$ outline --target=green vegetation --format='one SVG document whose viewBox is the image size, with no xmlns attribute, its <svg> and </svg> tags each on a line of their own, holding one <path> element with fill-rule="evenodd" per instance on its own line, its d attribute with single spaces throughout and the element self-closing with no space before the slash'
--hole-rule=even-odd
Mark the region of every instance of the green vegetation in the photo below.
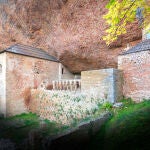
<svg viewBox="0 0 150 150">
<path fill-rule="evenodd" d="M 102 108 L 108 110 L 112 109 L 113 105 L 109 102 L 105 102 L 104 104 L 103 102 Z"/>
<path fill-rule="evenodd" d="M 107 108 L 103 108 L 102 104 L 99 104 L 99 108 L 97 109 L 93 112 L 93 116 L 90 115 L 90 118 L 88 115 L 87 117 L 83 116 L 83 117 L 79 119 L 77 118 L 73 118 L 73 122 L 69 125 L 65 125 L 54 122 L 52 122 L 48 120 L 47 119 L 43 120 L 38 116 L 36 114 L 30 113 L 18 115 L 12 117 L 4 118 L 0 118 L 0 125 L 1 123 L 0 130 L 0 139 L 3 138 L 10 139 L 16 143 L 21 143 L 24 139 L 29 138 L 30 134 L 30 133 L 34 132 L 39 135 L 42 139 L 43 138 L 47 136 L 51 136 L 64 132 L 69 129 L 77 127 L 77 125 L 83 122 L 87 122 L 95 118 L 99 117 L 100 114 L 105 112 Z M 89 113 L 87 109 L 87 114 Z M 71 111 L 70 113 L 73 111 L 71 110 L 69 111 Z M 70 117 L 72 116 L 67 116 Z"/>
<path fill-rule="evenodd" d="M 19 143 L 30 136 L 28 135 L 34 131 L 38 133 L 37 137 L 43 138 L 47 136 L 54 135 L 62 132 L 72 127 L 76 127 L 80 122 L 86 122 L 99 116 L 99 114 L 107 111 L 111 111 L 112 115 L 110 119 L 101 127 L 99 132 L 95 135 L 91 135 L 91 141 L 86 145 L 89 149 L 96 150 L 116 150 L 129 149 L 144 150 L 150 148 L 150 100 L 145 100 L 140 103 L 135 103 L 130 99 L 122 99 L 123 106 L 119 108 L 115 108 L 109 103 L 99 104 L 98 108 L 99 107 L 98 111 L 94 112 L 93 117 L 87 117 L 81 120 L 74 118 L 72 123 L 70 127 L 47 120 L 42 120 L 35 114 L 30 113 L 28 114 L 23 114 L 8 118 L 4 119 L 0 119 L 0 138 L 12 139 L 15 143 Z"/>
<path fill-rule="evenodd" d="M 87 115 L 82 115 L 82 110 L 81 108 L 77 108 L 80 110 L 81 118 L 77 118 L 74 116 L 70 114 L 72 114 L 76 115 L 69 107 L 68 112 L 70 112 L 66 114 L 69 119 L 72 118 L 73 122 L 69 125 L 65 125 L 57 122 L 52 122 L 48 120 L 47 119 L 43 120 L 38 116 L 37 115 L 32 113 L 17 115 L 12 117 L 4 118 L 0 118 L 0 125 L 1 123 L 0 130 L 0 139 L 3 138 L 10 139 L 16 143 L 21 143 L 24 139 L 29 138 L 30 134 L 34 133 L 43 138 L 47 136 L 51 136 L 64 132 L 69 129 L 74 128 L 76 128 L 79 124 L 84 122 L 88 122 L 91 120 L 95 119 L 101 115 L 99 114 L 102 114 L 106 112 L 107 108 L 107 106 L 104 107 L 99 101 L 98 108 L 96 106 L 91 112 L 87 109 L 85 110 Z M 58 109 L 58 111 L 56 115 L 56 117 L 61 114 L 61 116 L 66 115 L 61 112 L 61 111 L 63 108 L 61 105 L 57 105 Z M 79 97 L 75 97 L 73 100 L 73 101 L 78 102 L 82 99 Z M 109 103 L 108 106 L 109 108 Z"/>
<path fill-rule="evenodd" d="M 139 103 L 134 103 L 131 99 L 125 100 L 127 99 L 122 100 L 122 101 L 124 105 L 122 108 L 115 108 L 111 109 L 112 113 L 112 118 L 103 125 L 103 126 L 98 133 L 98 134 L 93 137 L 89 145 L 90 149 L 98 150 L 102 149 L 111 150 L 116 149 L 114 150 L 125 149 L 131 149 L 142 150 L 149 149 L 150 145 L 150 100 L 144 100 L 143 102 Z"/>
<path fill-rule="evenodd" d="M 149 21 L 150 17 L 150 1 L 148 0 L 110 0 L 107 6 L 108 12 L 104 17 L 106 20 L 106 21 L 109 26 L 109 27 L 106 31 L 107 34 L 106 35 L 103 39 L 105 40 L 107 44 L 109 44 L 117 39 L 119 35 L 127 33 L 126 32 L 126 25 L 130 22 L 132 22 L 136 20 L 136 18 L 137 18 L 141 27 L 144 28 L 150 27 Z"/>
<path fill-rule="evenodd" d="M 54 122 L 50 122 L 49 120 L 41 120 L 36 114 L 30 113 L 28 114 L 23 114 L 12 117 L 11 117 L 4 119 L 1 118 L 0 121 L 1 126 L 0 127 L 0 138 L 12 139 L 14 142 L 19 143 L 26 138 L 28 138 L 30 133 L 30 132 L 35 131 L 41 136 L 43 137 L 46 136 L 54 135 L 65 130 L 69 128 L 68 126 L 58 124 Z"/>
</svg>

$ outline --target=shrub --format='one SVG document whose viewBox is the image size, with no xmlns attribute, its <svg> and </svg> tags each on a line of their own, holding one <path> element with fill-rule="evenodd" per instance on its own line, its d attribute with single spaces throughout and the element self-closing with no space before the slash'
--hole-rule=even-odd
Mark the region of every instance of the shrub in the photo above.
<svg viewBox="0 0 150 150">
<path fill-rule="evenodd" d="M 103 108 L 107 110 L 111 109 L 113 107 L 112 103 L 108 102 L 104 102 L 102 106 L 102 108 Z"/>
</svg>

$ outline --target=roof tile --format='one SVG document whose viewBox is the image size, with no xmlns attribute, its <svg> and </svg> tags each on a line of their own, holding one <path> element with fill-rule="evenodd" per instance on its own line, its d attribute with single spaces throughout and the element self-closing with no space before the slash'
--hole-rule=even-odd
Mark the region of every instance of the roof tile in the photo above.
<svg viewBox="0 0 150 150">
<path fill-rule="evenodd" d="M 30 46 L 18 44 L 16 44 L 12 46 L 0 52 L 0 53 L 5 52 L 9 52 L 22 55 L 33 57 L 47 60 L 52 61 L 58 62 L 57 58 L 54 58 L 56 57 L 50 55 L 46 52 L 41 49 L 32 47 Z"/>
<path fill-rule="evenodd" d="M 124 52 L 120 55 L 124 55 L 132 53 L 136 53 L 137 52 L 150 50 L 150 39 L 146 40 L 145 40 L 133 47 L 127 51 Z"/>
</svg>

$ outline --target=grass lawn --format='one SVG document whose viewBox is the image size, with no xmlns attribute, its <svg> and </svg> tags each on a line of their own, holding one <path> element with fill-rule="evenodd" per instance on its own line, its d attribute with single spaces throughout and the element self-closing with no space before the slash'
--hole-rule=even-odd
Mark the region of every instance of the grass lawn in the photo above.
<svg viewBox="0 0 150 150">
<path fill-rule="evenodd" d="M 112 118 L 108 121 L 107 121 L 96 135 L 92 137 L 91 141 L 87 147 L 91 147 L 88 149 L 99 150 L 114 150 L 120 150 L 124 149 L 133 150 L 146 150 L 150 149 L 150 100 L 144 101 L 140 103 L 136 104 L 130 100 L 123 100 L 124 106 L 122 109 L 112 109 Z"/>
<path fill-rule="evenodd" d="M 46 138 L 47 136 L 50 137 L 51 137 L 64 132 L 65 134 L 65 131 L 76 128 L 78 125 L 84 122 L 88 122 L 90 120 L 94 118 L 96 119 L 99 115 L 104 113 L 106 112 L 105 108 L 102 107 L 102 105 L 99 105 L 99 109 L 94 111 L 93 114 L 93 116 L 82 118 L 84 119 L 74 119 L 74 121 L 69 125 L 57 124 L 59 123 L 48 121 L 50 120 L 43 120 L 35 114 L 31 113 L 24 114 L 18 115 L 12 117 L 4 118 L 0 118 L 0 140 L 3 139 L 9 139 L 18 146 L 19 144 L 19 148 L 21 143 L 24 143 L 25 140 L 28 139 L 28 141 L 32 141 L 32 137 L 30 136 L 38 137 L 38 144 L 41 145 L 42 140 Z"/>
<path fill-rule="evenodd" d="M 42 120 L 35 114 L 30 113 L 28 114 L 23 114 L 12 117 L 11 117 L 4 119 L 1 118 L 0 121 L 0 139 L 10 139 L 16 143 L 19 143 L 23 141 L 21 140 L 25 140 L 24 139 L 29 137 L 29 133 L 33 131 L 37 131 L 40 136 L 54 135 L 58 133 L 63 131 L 69 127 L 57 124 L 53 122 L 51 122 L 47 120 Z"/>
<path fill-rule="evenodd" d="M 122 100 L 123 104 L 124 104 L 122 108 L 111 108 L 111 105 L 105 105 L 104 109 L 108 110 L 112 112 L 112 116 L 110 120 L 109 120 L 102 126 L 97 134 L 92 136 L 90 142 L 85 145 L 86 149 L 93 150 L 127 150 L 125 149 L 132 150 L 146 150 L 150 149 L 150 100 L 145 101 L 136 104 L 129 99 L 127 100 Z M 30 133 L 36 130 L 39 134 L 36 136 L 41 136 L 41 138 L 52 135 L 57 135 L 55 134 L 65 131 L 71 127 L 67 126 L 46 120 L 42 120 L 35 114 L 30 113 L 28 114 L 23 114 L 8 118 L 4 119 L 0 118 L 0 139 L 10 139 L 17 144 L 21 143 L 24 139 L 29 138 Z M 84 118 L 88 120 L 92 118 Z M 94 114 L 97 116 L 97 113 Z M 101 108 L 100 111 L 101 113 Z"/>
</svg>

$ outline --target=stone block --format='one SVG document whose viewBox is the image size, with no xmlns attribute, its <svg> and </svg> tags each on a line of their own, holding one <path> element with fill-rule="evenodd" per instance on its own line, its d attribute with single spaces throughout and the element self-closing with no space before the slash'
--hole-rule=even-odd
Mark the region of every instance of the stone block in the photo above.
<svg viewBox="0 0 150 150">
<path fill-rule="evenodd" d="M 92 94 L 98 98 L 102 99 L 109 102 L 113 103 L 121 99 L 122 97 L 122 78 L 121 71 L 116 69 L 111 68 L 109 69 L 95 70 L 87 71 L 83 71 L 81 74 L 81 90 L 83 93 Z"/>
</svg>

